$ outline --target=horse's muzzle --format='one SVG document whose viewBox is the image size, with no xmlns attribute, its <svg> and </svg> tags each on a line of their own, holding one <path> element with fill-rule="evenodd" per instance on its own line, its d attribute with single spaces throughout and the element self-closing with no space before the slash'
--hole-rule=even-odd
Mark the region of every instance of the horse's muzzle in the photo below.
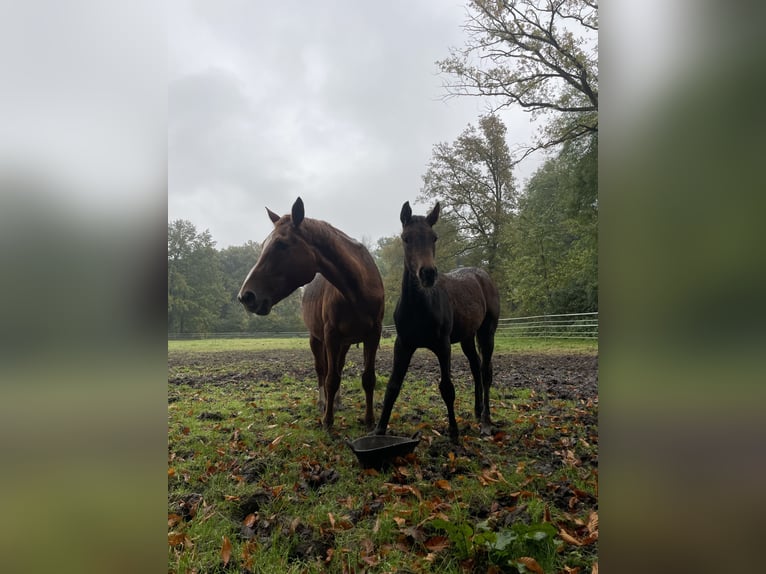
<svg viewBox="0 0 766 574">
<path fill-rule="evenodd" d="M 423 286 L 428 288 L 432 287 L 435 283 L 438 272 L 435 267 L 421 267 L 418 273 L 418 277 L 420 281 Z"/>
<path fill-rule="evenodd" d="M 243 293 L 240 293 L 237 298 L 240 303 L 250 312 L 259 315 L 265 315 L 269 314 L 271 307 L 270 299 L 266 298 L 259 300 L 258 299 L 253 291 L 248 290 Z"/>
</svg>

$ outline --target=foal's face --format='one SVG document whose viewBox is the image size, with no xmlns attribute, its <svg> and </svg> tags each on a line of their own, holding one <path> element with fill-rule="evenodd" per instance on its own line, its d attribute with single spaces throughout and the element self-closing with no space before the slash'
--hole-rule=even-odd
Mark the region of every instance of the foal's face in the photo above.
<svg viewBox="0 0 766 574">
<path fill-rule="evenodd" d="M 280 217 L 267 209 L 270 218 L 276 227 L 263 242 L 261 254 L 255 266 L 251 269 L 238 294 L 238 299 L 248 311 L 260 315 L 267 315 L 273 306 L 289 295 L 299 287 L 311 281 L 315 275 L 316 263 L 311 249 L 298 228 L 303 220 L 303 204 L 299 197 L 294 206 L 291 216 Z"/>
<path fill-rule="evenodd" d="M 403 230 L 401 236 L 404 247 L 404 258 L 405 264 L 411 275 L 417 278 L 423 288 L 429 288 L 433 286 L 436 280 L 438 272 L 435 262 L 435 250 L 437 235 L 432 227 L 438 219 L 440 206 L 438 202 L 428 216 L 413 216 L 408 201 L 403 206 L 400 218 L 403 225 Z"/>
</svg>

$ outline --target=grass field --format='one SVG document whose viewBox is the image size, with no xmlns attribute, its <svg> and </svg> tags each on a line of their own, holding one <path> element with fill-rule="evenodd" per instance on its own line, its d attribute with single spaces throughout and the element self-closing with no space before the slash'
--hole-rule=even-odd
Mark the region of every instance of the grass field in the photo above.
<svg viewBox="0 0 766 574">
<path fill-rule="evenodd" d="M 168 352 L 184 351 L 189 352 L 241 351 L 252 350 L 256 351 L 274 349 L 308 349 L 308 337 L 296 337 L 292 338 L 258 338 L 224 339 L 168 340 Z M 598 349 L 598 341 L 593 339 L 546 339 L 502 337 L 498 336 L 495 341 L 497 353 L 510 352 L 541 353 L 595 353 Z M 381 339 L 381 349 L 393 349 L 394 337 Z M 455 352 L 460 352 L 457 346 Z"/>
<path fill-rule="evenodd" d="M 168 342 L 168 566 L 170 572 L 546 572 L 590 573 L 597 561 L 598 513 L 597 345 L 592 342 L 498 341 L 492 397 L 493 435 L 481 437 L 472 413 L 472 390 L 457 346 L 453 355 L 453 375 L 457 391 L 456 409 L 461 435 L 458 445 L 445 437 L 446 410 L 436 387 L 436 359 L 419 350 L 395 407 L 389 430 L 401 434 L 421 433 L 421 442 L 413 453 L 378 472 L 362 469 L 342 439 L 362 436 L 363 395 L 359 377 L 361 350 L 350 350 L 342 386 L 344 408 L 338 412 L 332 434 L 320 427 L 313 363 L 306 339 L 209 340 Z M 378 355 L 378 383 L 375 395 L 377 417 L 389 368 L 392 339 L 386 339 Z"/>
</svg>

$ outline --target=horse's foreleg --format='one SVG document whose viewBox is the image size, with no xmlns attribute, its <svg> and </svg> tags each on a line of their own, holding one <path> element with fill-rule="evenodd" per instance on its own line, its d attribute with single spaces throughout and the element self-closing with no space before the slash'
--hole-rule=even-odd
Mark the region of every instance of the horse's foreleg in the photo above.
<svg viewBox="0 0 766 574">
<path fill-rule="evenodd" d="M 310 347 L 314 357 L 315 369 L 317 374 L 319 395 L 318 401 L 319 413 L 323 416 L 325 412 L 325 406 L 326 402 L 325 393 L 325 385 L 327 374 L 326 352 L 323 342 L 317 338 L 311 335 L 310 340 Z"/>
<path fill-rule="evenodd" d="M 440 350 L 436 352 L 440 365 L 441 377 L 439 387 L 440 393 L 447 407 L 450 440 L 454 443 L 458 442 L 459 433 L 454 411 L 455 391 L 454 386 L 451 380 L 451 347 L 448 338 Z"/>
<path fill-rule="evenodd" d="M 392 372 L 388 381 L 384 398 L 383 406 L 380 418 L 374 431 L 375 435 L 385 435 L 394 403 L 398 397 L 401 387 L 415 349 L 404 344 L 397 335 L 394 348 L 394 358 Z"/>
<path fill-rule="evenodd" d="M 365 418 L 365 423 L 367 430 L 372 430 L 375 423 L 375 419 L 373 409 L 373 395 L 376 382 L 375 371 L 375 358 L 379 343 L 379 338 L 364 342 L 364 369 L 362 375 L 362 384 L 365 394 L 366 405 Z"/>
<path fill-rule="evenodd" d="M 328 370 L 325 382 L 325 390 L 326 404 L 323 422 L 324 429 L 330 430 L 334 423 L 334 412 L 336 405 L 336 400 L 340 386 L 341 376 L 343 365 L 349 345 L 345 345 L 339 346 L 334 340 L 328 340 L 327 336 L 325 341 L 327 352 L 327 358 Z"/>
<path fill-rule="evenodd" d="M 474 411 L 477 421 L 481 417 L 483 406 L 483 396 L 482 375 L 480 361 L 473 338 L 461 342 L 461 347 L 468 360 L 474 383 L 474 392 L 475 398 Z"/>
</svg>

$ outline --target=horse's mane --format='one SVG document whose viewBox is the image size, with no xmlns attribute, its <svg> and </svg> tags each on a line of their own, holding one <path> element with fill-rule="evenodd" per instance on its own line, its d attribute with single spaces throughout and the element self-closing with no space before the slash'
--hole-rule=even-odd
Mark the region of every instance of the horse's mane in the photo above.
<svg viewBox="0 0 766 574">
<path fill-rule="evenodd" d="M 365 247 L 362 243 L 343 232 L 325 221 L 311 218 L 305 218 L 301 225 L 309 224 L 308 228 L 311 232 L 313 237 L 320 241 L 331 241 L 337 238 L 349 243 L 356 247 Z"/>
</svg>

